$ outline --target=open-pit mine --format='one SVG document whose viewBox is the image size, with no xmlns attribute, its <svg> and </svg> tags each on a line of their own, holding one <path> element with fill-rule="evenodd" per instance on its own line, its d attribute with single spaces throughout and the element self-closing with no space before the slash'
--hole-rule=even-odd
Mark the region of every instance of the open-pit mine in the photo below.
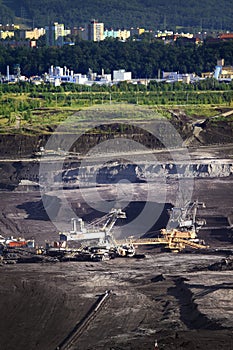
<svg viewBox="0 0 233 350">
<path fill-rule="evenodd" d="M 106 119 L 102 120 L 102 127 L 86 132 L 67 148 L 65 137 L 52 149 L 47 143 L 51 135 L 0 135 L 1 152 L 0 167 L 0 296 L 0 348 L 6 350 L 36 350 L 145 349 L 185 349 L 228 350 L 233 349 L 233 278 L 233 137 L 230 123 L 214 124 L 202 117 L 190 118 L 174 111 L 170 122 L 175 131 L 162 140 L 162 126 L 157 134 L 148 131 L 153 123 L 153 117 L 132 123 L 128 118 L 120 128 L 117 120 L 106 127 Z M 172 144 L 177 132 L 183 143 Z M 57 131 L 56 141 L 60 137 Z"/>
</svg>

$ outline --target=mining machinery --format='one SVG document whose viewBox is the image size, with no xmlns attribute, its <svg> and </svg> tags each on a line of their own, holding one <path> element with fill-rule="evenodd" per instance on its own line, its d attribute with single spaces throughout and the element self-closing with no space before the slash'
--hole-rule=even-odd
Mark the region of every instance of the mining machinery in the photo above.
<svg viewBox="0 0 233 350">
<path fill-rule="evenodd" d="M 93 221 L 89 224 L 85 224 L 82 218 L 72 218 L 72 230 L 67 232 L 60 233 L 60 242 L 66 242 L 71 241 L 82 242 L 85 251 L 94 252 L 96 256 L 103 255 L 107 256 L 107 254 L 121 256 L 134 256 L 135 252 L 134 246 L 130 242 L 118 243 L 112 235 L 112 231 L 113 227 L 118 219 L 126 219 L 126 214 L 121 209 L 117 209 L 113 208 L 111 211 L 102 217 L 97 219 Z M 91 243 L 97 241 L 97 244 Z"/>
<path fill-rule="evenodd" d="M 177 252 L 181 251 L 187 247 L 195 249 L 204 249 L 208 248 L 204 241 L 198 238 L 197 234 L 201 227 L 206 223 L 204 219 L 197 219 L 196 217 L 198 208 L 205 207 L 205 204 L 197 200 L 182 207 L 173 207 L 170 213 L 170 218 L 167 227 L 162 229 L 160 237 L 154 238 L 150 238 L 132 239 L 131 242 L 134 246 L 149 245 L 158 245 L 162 246 L 164 250 L 170 251 Z"/>
<path fill-rule="evenodd" d="M 205 220 L 201 220 L 196 218 L 197 211 L 199 207 L 204 207 L 204 203 L 195 201 L 183 207 L 174 207 L 170 213 L 170 219 L 166 228 L 162 229 L 158 238 L 130 238 L 120 241 L 115 239 L 112 233 L 113 227 L 118 219 L 126 219 L 126 214 L 120 209 L 113 209 L 106 215 L 93 221 L 89 224 L 85 224 L 81 218 L 76 219 L 72 218 L 72 230 L 60 233 L 60 243 L 64 244 L 70 241 L 74 241 L 82 243 L 82 248 L 81 255 L 90 255 L 93 260 L 106 260 L 110 257 L 117 256 L 125 256 L 130 257 L 134 256 L 138 246 L 147 245 L 154 245 L 161 246 L 164 251 L 180 252 L 187 247 L 194 249 L 205 249 L 209 247 L 202 241 L 198 238 L 197 234 L 200 228 L 205 224 Z"/>
</svg>

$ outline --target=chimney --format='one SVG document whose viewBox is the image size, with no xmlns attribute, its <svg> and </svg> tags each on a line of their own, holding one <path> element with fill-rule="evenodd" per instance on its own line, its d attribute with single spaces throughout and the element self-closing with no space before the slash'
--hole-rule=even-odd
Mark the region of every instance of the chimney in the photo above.
<svg viewBox="0 0 233 350">
<path fill-rule="evenodd" d="M 9 69 L 9 65 L 7 65 L 7 80 L 8 82 L 10 78 Z"/>
</svg>

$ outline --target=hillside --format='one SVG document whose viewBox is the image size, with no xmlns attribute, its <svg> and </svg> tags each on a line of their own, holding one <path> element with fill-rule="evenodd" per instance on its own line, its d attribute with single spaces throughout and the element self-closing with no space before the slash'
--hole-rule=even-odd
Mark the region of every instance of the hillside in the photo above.
<svg viewBox="0 0 233 350">
<path fill-rule="evenodd" d="M 10 1 L 6 2 L 0 0 L 0 23 L 4 24 L 9 23 L 14 23 L 14 17 L 15 17 L 14 13 L 15 13 L 13 9 L 10 5 Z"/>
<path fill-rule="evenodd" d="M 180 28 L 188 30 L 192 27 L 198 30 L 203 29 L 214 29 L 233 30 L 233 25 L 232 21 L 233 13 L 233 9 L 228 0 L 222 0 L 221 4 L 216 0 L 195 1 L 193 0 L 176 0 L 172 1 L 166 0 L 132 0 L 127 2 L 124 0 L 113 0 L 110 2 L 106 0 L 49 0 L 42 0 L 39 2 L 35 0 L 21 0 L 16 2 L 11 0 L 3 0 L 2 3 L 10 8 L 17 17 L 21 17 L 21 22 L 30 19 L 35 26 L 44 26 L 50 21 L 56 21 L 63 22 L 68 26 L 77 25 L 75 26 L 83 25 L 93 17 L 105 23 L 106 27 L 123 28 L 138 27 L 138 26 L 153 30 L 165 28 L 174 30 Z"/>
</svg>

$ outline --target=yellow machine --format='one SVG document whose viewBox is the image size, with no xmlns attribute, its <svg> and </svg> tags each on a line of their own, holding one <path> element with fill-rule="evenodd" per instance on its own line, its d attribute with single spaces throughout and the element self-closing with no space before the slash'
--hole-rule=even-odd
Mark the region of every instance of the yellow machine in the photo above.
<svg viewBox="0 0 233 350">
<path fill-rule="evenodd" d="M 204 203 L 201 203 L 197 201 L 192 202 L 194 203 L 190 203 L 183 208 L 178 208 L 176 207 L 172 209 L 170 219 L 167 227 L 161 230 L 161 237 L 155 238 L 150 238 L 132 239 L 131 242 L 134 246 L 147 245 L 162 245 L 166 249 L 170 251 L 177 252 L 181 251 L 187 247 L 190 247 L 194 249 L 205 249 L 209 247 L 202 241 L 197 237 L 197 233 L 201 227 L 205 224 L 205 220 L 196 220 L 197 209 L 201 206 L 204 207 Z"/>
</svg>

